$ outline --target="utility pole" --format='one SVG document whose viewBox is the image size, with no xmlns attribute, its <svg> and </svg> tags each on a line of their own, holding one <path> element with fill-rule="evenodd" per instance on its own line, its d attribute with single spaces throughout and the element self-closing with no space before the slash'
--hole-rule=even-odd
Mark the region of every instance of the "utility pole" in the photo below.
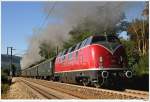
<svg viewBox="0 0 150 102">
<path fill-rule="evenodd" d="M 9 47 L 7 47 L 7 57 L 8 55 L 8 51 Z"/>
<path fill-rule="evenodd" d="M 7 48 L 7 54 L 9 57 L 9 48 L 11 49 L 11 53 L 10 60 L 10 70 L 9 68 L 10 72 L 11 73 L 9 73 L 11 77 L 12 75 L 12 50 L 16 50 L 12 48 L 14 47 L 8 47 Z"/>
</svg>

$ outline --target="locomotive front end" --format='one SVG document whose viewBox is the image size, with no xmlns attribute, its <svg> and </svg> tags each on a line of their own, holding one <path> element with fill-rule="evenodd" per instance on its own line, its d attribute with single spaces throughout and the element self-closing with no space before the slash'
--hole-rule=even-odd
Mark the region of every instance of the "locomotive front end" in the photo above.
<svg viewBox="0 0 150 102">
<path fill-rule="evenodd" d="M 118 38 L 115 36 L 94 36 L 92 40 L 92 49 L 94 53 L 92 56 L 93 61 L 95 61 L 95 67 L 98 68 L 99 72 L 98 73 L 98 84 L 107 84 L 107 86 L 111 84 L 116 85 L 117 82 L 121 87 L 121 83 L 119 82 L 123 82 L 127 79 L 132 77 L 132 72 L 129 70 L 128 69 L 127 58 L 124 47 L 120 42 Z"/>
</svg>

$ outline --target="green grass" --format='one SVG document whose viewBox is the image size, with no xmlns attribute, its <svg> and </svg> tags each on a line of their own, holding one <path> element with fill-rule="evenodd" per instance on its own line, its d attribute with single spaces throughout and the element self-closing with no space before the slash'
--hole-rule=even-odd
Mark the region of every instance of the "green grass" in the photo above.
<svg viewBox="0 0 150 102">
<path fill-rule="evenodd" d="M 8 75 L 9 75 L 9 73 L 8 69 L 3 69 L 5 70 L 1 70 L 1 93 L 4 94 L 6 93 L 9 88 L 9 87 L 11 83 L 10 84 L 11 80 Z"/>
<path fill-rule="evenodd" d="M 137 64 L 134 65 L 133 68 L 136 74 L 136 75 L 140 76 L 144 75 L 149 74 L 149 59 L 147 54 L 146 56 L 142 56 Z"/>
<path fill-rule="evenodd" d="M 6 93 L 9 88 L 9 84 L 7 83 L 3 84 L 2 82 L 1 87 L 1 93 L 4 94 Z"/>
</svg>

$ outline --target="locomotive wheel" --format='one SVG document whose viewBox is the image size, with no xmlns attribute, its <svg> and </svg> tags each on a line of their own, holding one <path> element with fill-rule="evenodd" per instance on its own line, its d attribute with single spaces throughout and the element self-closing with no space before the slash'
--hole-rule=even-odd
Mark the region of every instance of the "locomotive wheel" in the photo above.
<svg viewBox="0 0 150 102">
<path fill-rule="evenodd" d="M 104 77 L 103 79 L 98 81 L 99 82 L 95 82 L 94 85 L 93 83 L 94 87 L 99 88 L 103 86 L 106 79 Z"/>
<path fill-rule="evenodd" d="M 88 82 L 82 82 L 83 86 L 87 86 L 88 84 Z"/>
<path fill-rule="evenodd" d="M 99 88 L 100 88 L 100 87 L 99 83 L 94 83 L 94 87 Z"/>
<path fill-rule="evenodd" d="M 83 86 L 87 86 L 89 84 L 88 79 L 84 78 L 82 80 L 82 84 Z"/>
</svg>

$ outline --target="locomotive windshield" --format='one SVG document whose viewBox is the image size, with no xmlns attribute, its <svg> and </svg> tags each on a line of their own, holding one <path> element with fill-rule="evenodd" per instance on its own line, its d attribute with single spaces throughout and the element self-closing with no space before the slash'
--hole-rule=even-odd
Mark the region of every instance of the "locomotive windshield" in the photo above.
<svg viewBox="0 0 150 102">
<path fill-rule="evenodd" d="M 94 36 L 92 40 L 92 43 L 100 43 L 107 42 L 116 43 L 120 43 L 119 39 L 115 36 Z"/>
<path fill-rule="evenodd" d="M 120 45 L 120 43 L 119 39 L 115 36 L 94 36 L 92 39 L 92 43 L 90 44 L 100 44 L 106 47 L 111 50 L 114 50 L 116 47 L 116 45 L 117 47 L 119 43 Z"/>
<path fill-rule="evenodd" d="M 107 36 L 108 43 L 109 42 L 111 42 L 120 43 L 119 39 L 115 36 Z"/>
</svg>

